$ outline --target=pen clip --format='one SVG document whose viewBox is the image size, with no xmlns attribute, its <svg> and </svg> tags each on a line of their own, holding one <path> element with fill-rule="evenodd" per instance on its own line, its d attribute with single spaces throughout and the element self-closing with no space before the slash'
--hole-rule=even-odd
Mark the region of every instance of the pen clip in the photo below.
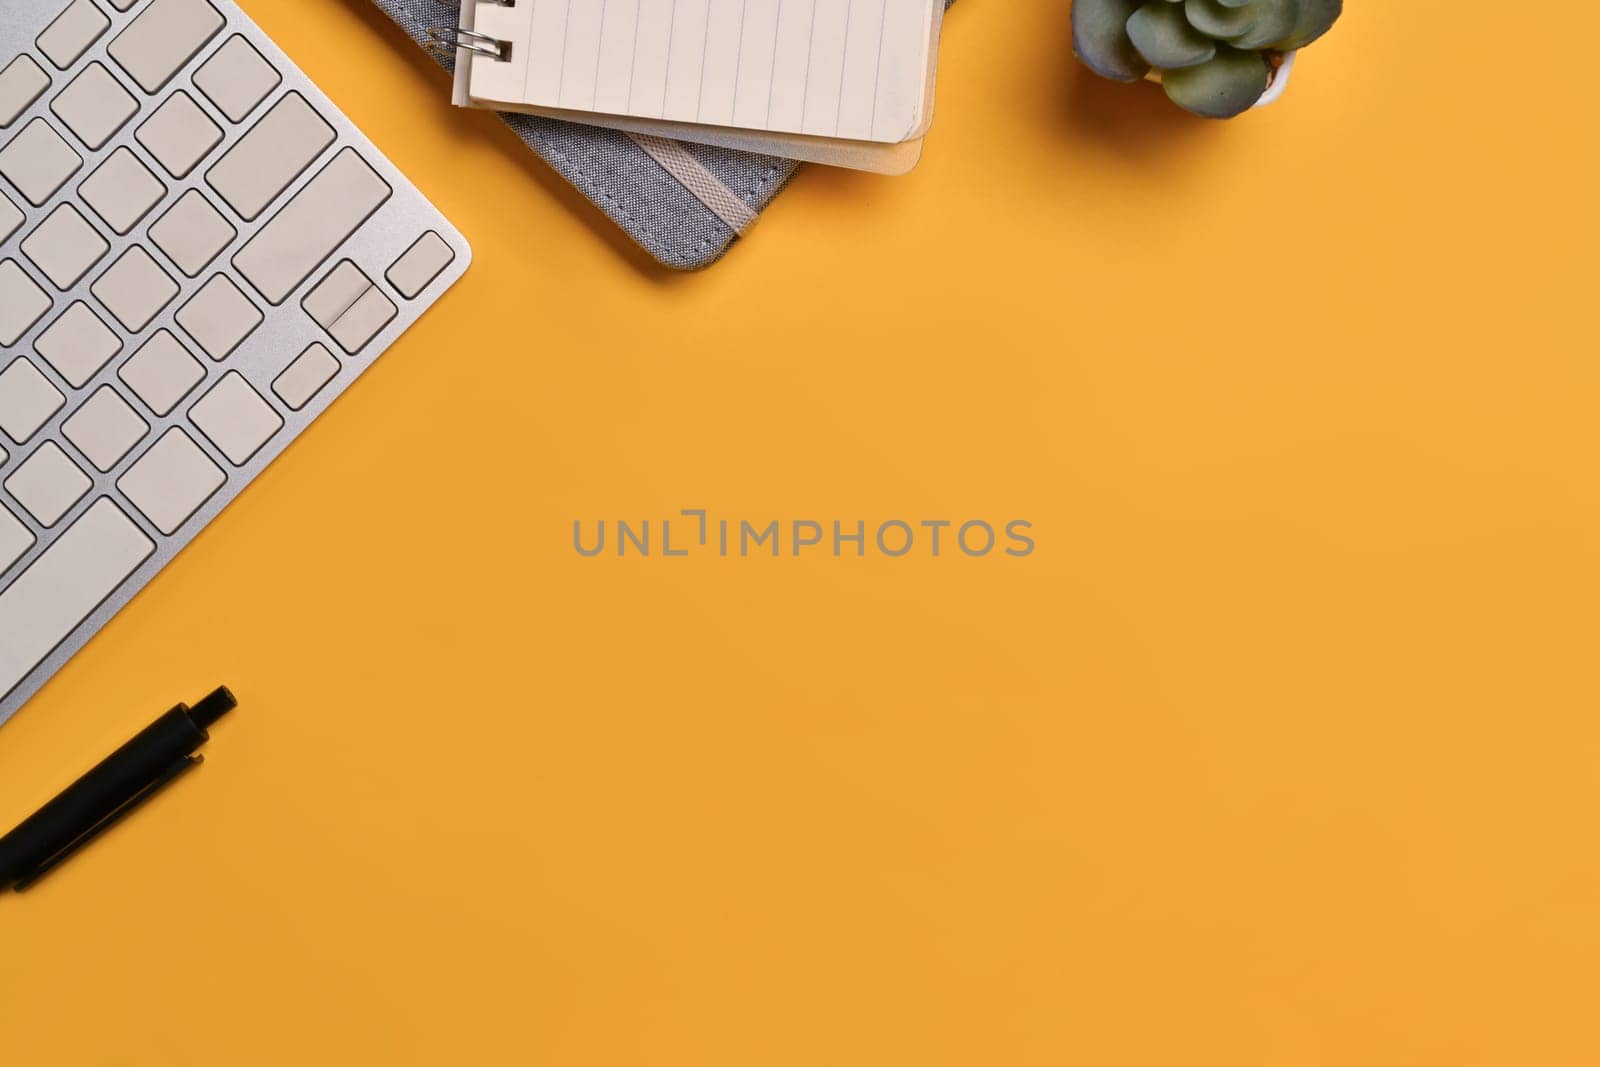
<svg viewBox="0 0 1600 1067">
<path fill-rule="evenodd" d="M 25 891 L 97 838 L 127 817 L 149 800 L 203 761 L 203 755 L 183 757 L 132 797 L 30 871 L 23 873 L 13 888 L 18 894 Z"/>
</svg>

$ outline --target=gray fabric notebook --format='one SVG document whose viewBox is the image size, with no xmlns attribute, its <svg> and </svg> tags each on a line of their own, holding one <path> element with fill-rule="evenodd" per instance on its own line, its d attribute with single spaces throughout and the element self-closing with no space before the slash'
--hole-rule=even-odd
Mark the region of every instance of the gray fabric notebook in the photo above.
<svg viewBox="0 0 1600 1067">
<path fill-rule="evenodd" d="M 715 262 L 750 226 L 799 167 L 792 160 L 627 133 L 524 114 L 502 113 L 501 118 L 522 140 L 662 264 L 675 269 L 696 270 Z M 374 0 L 416 43 L 427 47 L 429 30 L 449 23 L 452 10 L 436 0 Z M 447 69 L 454 69 L 454 59 L 429 49 Z"/>
</svg>

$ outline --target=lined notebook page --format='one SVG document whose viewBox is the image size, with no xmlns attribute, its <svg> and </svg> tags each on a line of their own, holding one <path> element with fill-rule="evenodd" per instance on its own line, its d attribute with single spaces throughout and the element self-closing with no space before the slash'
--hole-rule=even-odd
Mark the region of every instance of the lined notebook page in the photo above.
<svg viewBox="0 0 1600 1067">
<path fill-rule="evenodd" d="M 479 100 L 895 144 L 921 131 L 931 69 L 931 33 L 940 0 L 519 0 L 513 8 L 480 2 L 475 11 L 477 31 L 513 42 L 511 62 L 474 58 L 471 93 Z"/>
</svg>

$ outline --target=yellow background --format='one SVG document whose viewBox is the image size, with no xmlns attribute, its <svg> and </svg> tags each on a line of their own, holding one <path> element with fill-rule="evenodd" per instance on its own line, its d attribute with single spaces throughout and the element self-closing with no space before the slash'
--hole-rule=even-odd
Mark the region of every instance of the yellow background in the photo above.
<svg viewBox="0 0 1600 1067">
<path fill-rule="evenodd" d="M 430 64 L 360 0 L 244 4 L 476 244 L 474 270 L 0 735 L 0 821 L 11 822 L 166 706 L 226 681 L 244 705 L 215 735 L 207 767 L 28 896 L 0 899 L 0 1035 L 14 1064 L 1046 1065 L 1589 1065 L 1600 1060 L 1593 1017 L 1600 935 L 1597 492 L 1593 83 L 1568 45 L 1600 30 L 1591 3 L 1544 3 L 1531 25 L 1442 0 L 1357 1 L 1331 36 L 1306 54 L 1282 103 L 1226 125 L 1171 111 L 1156 89 L 1096 82 L 1071 62 L 1066 3 L 963 0 L 947 23 L 938 118 L 921 168 L 902 180 L 808 169 L 723 264 L 693 277 L 658 270 L 487 116 L 454 113 Z M 660 518 L 690 506 L 737 518 L 1032 519 L 1039 548 L 1030 559 L 585 560 L 569 547 L 573 519 Z"/>
</svg>

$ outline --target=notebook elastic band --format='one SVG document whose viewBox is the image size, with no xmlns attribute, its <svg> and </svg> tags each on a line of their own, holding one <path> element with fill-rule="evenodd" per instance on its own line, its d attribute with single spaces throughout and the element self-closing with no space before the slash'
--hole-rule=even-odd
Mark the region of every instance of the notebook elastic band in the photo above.
<svg viewBox="0 0 1600 1067">
<path fill-rule="evenodd" d="M 741 237 L 757 220 L 758 214 L 740 199 L 678 141 L 644 134 L 630 133 L 629 137 L 731 229 Z"/>
</svg>

